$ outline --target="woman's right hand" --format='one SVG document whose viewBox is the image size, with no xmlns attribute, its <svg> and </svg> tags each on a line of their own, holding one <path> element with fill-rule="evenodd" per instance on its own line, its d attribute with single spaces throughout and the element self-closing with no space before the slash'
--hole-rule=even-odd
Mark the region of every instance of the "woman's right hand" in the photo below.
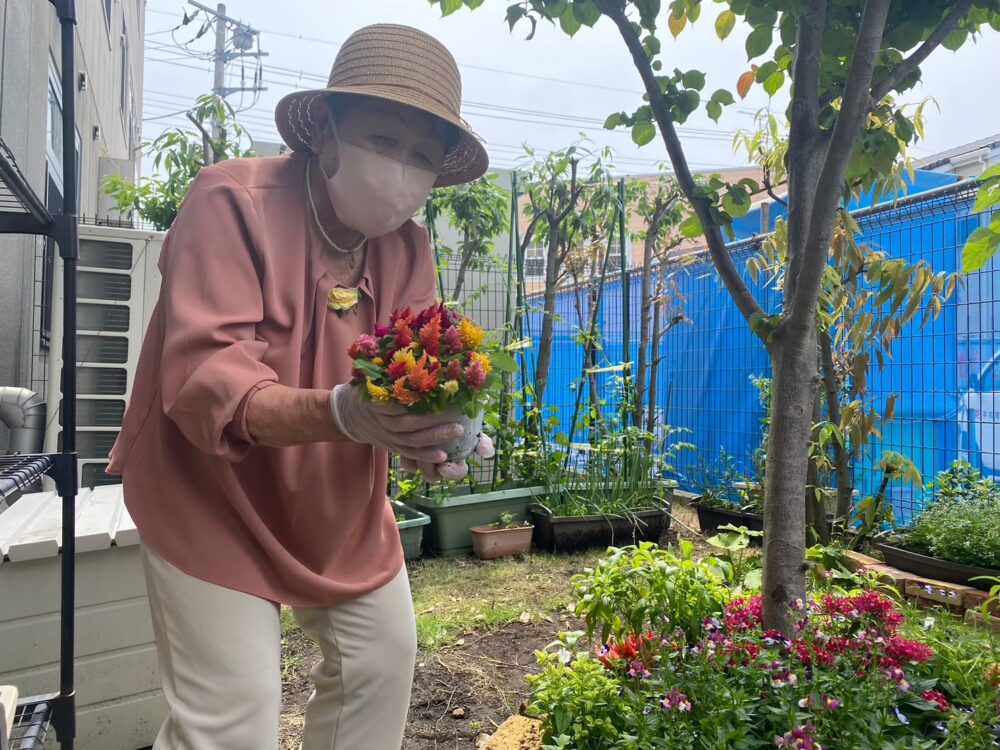
<svg viewBox="0 0 1000 750">
<path fill-rule="evenodd" d="M 442 478 L 436 468 L 447 460 L 447 454 L 438 446 L 465 434 L 462 425 L 455 423 L 442 423 L 440 414 L 412 414 L 399 404 L 379 404 L 363 397 L 357 388 L 350 384 L 341 384 L 330 392 L 331 412 L 335 426 L 346 437 L 355 442 L 367 444 L 401 456 L 408 463 L 415 464 L 427 482 Z"/>
</svg>

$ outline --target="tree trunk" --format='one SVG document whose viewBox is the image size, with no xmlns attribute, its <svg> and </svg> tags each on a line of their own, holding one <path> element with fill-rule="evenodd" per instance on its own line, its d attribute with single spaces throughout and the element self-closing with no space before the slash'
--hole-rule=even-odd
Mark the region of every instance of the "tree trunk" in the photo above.
<svg viewBox="0 0 1000 750">
<path fill-rule="evenodd" d="M 853 498 L 854 482 L 851 451 L 836 439 L 833 444 L 833 460 L 837 486 L 836 520 L 839 522 L 849 514 Z M 832 341 L 828 332 L 820 332 L 819 337 L 823 380 L 827 409 L 827 417 L 832 424 L 841 427 L 841 415 L 835 367 L 832 348 Z"/>
<path fill-rule="evenodd" d="M 462 290 L 467 270 L 475 253 L 476 248 L 470 240 L 469 228 L 465 228 L 460 264 L 457 272 L 455 285 L 452 297 L 457 302 Z"/>
<path fill-rule="evenodd" d="M 554 321 L 559 271 L 559 223 L 551 218 L 549 224 L 548 243 L 545 274 L 545 283 L 543 299 L 543 317 L 536 363 L 534 383 L 535 391 L 534 398 L 536 406 L 544 403 L 543 397 L 547 384 L 551 359 L 554 328 Z"/>
<path fill-rule="evenodd" d="M 807 325 L 794 328 L 789 326 L 770 348 L 773 374 L 773 411 L 767 450 L 764 517 L 763 602 L 764 628 L 790 633 L 792 624 L 790 602 L 805 599 L 804 557 L 806 524 L 803 496 L 809 462 L 807 449 L 811 434 L 816 374 L 816 334 L 814 322 L 809 320 Z"/>
</svg>

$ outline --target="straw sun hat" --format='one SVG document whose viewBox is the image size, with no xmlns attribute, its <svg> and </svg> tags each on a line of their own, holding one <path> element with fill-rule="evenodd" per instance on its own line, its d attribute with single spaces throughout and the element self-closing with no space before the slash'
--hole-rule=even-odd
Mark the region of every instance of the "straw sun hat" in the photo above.
<svg viewBox="0 0 1000 750">
<path fill-rule="evenodd" d="M 460 116 L 461 82 L 457 63 L 445 47 L 434 38 L 414 28 L 391 24 L 377 24 L 359 29 L 344 42 L 334 62 L 326 88 L 295 92 L 282 98 L 276 108 L 275 117 L 278 130 L 284 141 L 295 151 L 308 150 L 312 131 L 312 108 L 330 94 L 360 95 L 404 104 L 431 114 L 454 126 L 459 139 L 446 153 L 436 188 L 459 184 L 479 178 L 488 168 L 488 156 L 482 143 Z"/>
</svg>

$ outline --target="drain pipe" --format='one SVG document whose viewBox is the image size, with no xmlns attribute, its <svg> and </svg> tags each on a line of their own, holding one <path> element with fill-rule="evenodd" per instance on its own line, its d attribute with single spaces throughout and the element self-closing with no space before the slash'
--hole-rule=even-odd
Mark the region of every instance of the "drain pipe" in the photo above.
<svg viewBox="0 0 1000 750">
<path fill-rule="evenodd" d="M 21 387 L 0 387 L 0 420 L 12 431 L 8 453 L 36 454 L 41 452 L 45 425 L 46 402 L 32 390 Z"/>
</svg>

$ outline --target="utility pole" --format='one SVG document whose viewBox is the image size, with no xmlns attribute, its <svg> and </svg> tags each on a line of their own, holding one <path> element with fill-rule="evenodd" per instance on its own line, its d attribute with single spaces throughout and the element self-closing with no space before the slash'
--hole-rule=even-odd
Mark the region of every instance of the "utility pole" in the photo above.
<svg viewBox="0 0 1000 750">
<path fill-rule="evenodd" d="M 225 57 L 226 47 L 226 7 L 224 3 L 218 3 L 216 10 L 216 19 L 215 26 L 216 36 L 214 62 L 214 76 L 213 93 L 218 96 L 224 96 L 222 92 L 225 84 L 225 67 L 226 61 Z M 213 139 L 218 141 L 220 137 L 220 125 L 216 118 L 213 123 Z"/>
<path fill-rule="evenodd" d="M 251 86 L 226 87 L 225 82 L 226 65 L 235 60 L 245 58 L 261 58 L 269 55 L 259 50 L 259 31 L 239 20 L 226 16 L 226 7 L 224 3 L 220 3 L 213 9 L 195 0 L 188 0 L 189 5 L 193 6 L 214 19 L 216 38 L 213 58 L 214 68 L 213 94 L 224 99 L 233 93 L 246 92 L 255 94 L 268 89 L 261 85 L 258 61 L 258 72 Z M 217 140 L 224 134 L 217 119 L 213 118 L 212 138 Z M 232 51 L 226 48 L 231 40 Z M 257 51 L 252 51 L 256 43 Z"/>
</svg>

